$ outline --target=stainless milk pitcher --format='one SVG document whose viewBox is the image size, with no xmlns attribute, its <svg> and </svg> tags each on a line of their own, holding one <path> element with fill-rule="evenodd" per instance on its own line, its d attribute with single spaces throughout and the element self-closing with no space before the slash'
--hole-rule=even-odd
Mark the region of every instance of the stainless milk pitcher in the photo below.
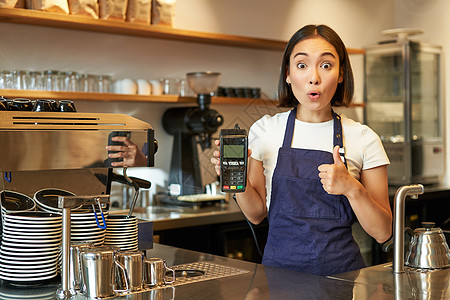
<svg viewBox="0 0 450 300">
<path fill-rule="evenodd" d="M 129 288 L 132 291 L 139 291 L 143 289 L 144 279 L 143 267 L 144 255 L 142 252 L 136 251 L 128 251 L 124 252 L 117 252 L 116 257 L 117 261 L 121 263 L 125 268 L 128 274 Z M 122 276 L 120 276 L 120 288 L 123 288 L 125 285 L 125 283 Z"/>
<path fill-rule="evenodd" d="M 144 260 L 144 276 L 145 284 L 151 287 L 155 286 L 159 286 L 165 284 L 173 283 L 175 279 L 175 271 L 167 266 L 165 260 L 160 258 L 148 258 Z M 166 271 L 172 271 L 172 280 L 166 280 Z"/>
<path fill-rule="evenodd" d="M 69 249 L 69 288 L 71 289 L 80 290 L 83 285 L 83 280 L 81 274 L 81 269 L 80 256 L 81 250 L 89 248 L 94 246 L 94 243 L 76 242 L 72 242 Z"/>
<path fill-rule="evenodd" d="M 93 248 L 83 252 L 81 254 L 82 274 L 84 283 L 84 291 L 85 296 L 93 298 L 101 298 L 114 296 L 116 293 L 125 292 L 129 292 L 129 285 L 127 272 L 122 264 L 116 260 L 115 251 L 113 250 L 97 249 Z M 116 289 L 116 270 L 120 270 L 125 280 L 126 289 Z"/>
</svg>

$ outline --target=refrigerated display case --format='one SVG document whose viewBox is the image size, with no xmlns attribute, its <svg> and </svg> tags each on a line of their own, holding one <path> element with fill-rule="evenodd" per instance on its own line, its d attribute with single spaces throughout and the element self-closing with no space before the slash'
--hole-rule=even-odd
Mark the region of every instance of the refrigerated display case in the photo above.
<svg viewBox="0 0 450 300">
<path fill-rule="evenodd" d="M 365 48 L 365 104 L 364 116 L 366 124 L 370 127 L 380 136 L 391 163 L 388 169 L 388 179 L 390 185 L 399 185 L 412 183 L 433 184 L 441 181 L 445 171 L 445 153 L 442 87 L 441 83 L 442 77 L 441 59 L 442 47 L 410 40 L 406 38 L 400 39 Z"/>
</svg>

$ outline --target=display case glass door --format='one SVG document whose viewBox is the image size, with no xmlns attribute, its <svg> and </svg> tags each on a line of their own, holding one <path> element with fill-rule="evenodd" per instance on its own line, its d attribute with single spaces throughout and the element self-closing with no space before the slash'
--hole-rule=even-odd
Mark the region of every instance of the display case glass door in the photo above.
<svg viewBox="0 0 450 300">
<path fill-rule="evenodd" d="M 411 100 L 412 140 L 416 141 L 425 140 L 432 140 L 442 137 L 439 114 L 441 109 L 439 101 L 440 96 L 439 75 L 439 67 L 440 63 L 439 58 L 439 54 L 430 52 L 421 51 L 413 47 L 411 53 Z"/>
<path fill-rule="evenodd" d="M 405 136 L 404 115 L 404 104 L 405 92 L 404 88 L 405 82 L 405 67 L 401 45 L 392 45 L 394 46 L 385 48 L 366 56 L 366 121 L 374 131 L 378 133 L 382 141 L 390 141 L 395 142 L 404 141 Z"/>
</svg>

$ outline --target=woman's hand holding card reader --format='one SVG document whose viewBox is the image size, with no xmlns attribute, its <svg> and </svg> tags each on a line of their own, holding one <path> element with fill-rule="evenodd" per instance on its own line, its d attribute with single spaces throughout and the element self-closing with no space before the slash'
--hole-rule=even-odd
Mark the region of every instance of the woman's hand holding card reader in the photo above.
<svg viewBox="0 0 450 300">
<path fill-rule="evenodd" d="M 229 192 L 236 193 L 245 191 L 247 171 L 248 145 L 248 141 L 247 134 L 245 129 L 240 129 L 238 124 L 236 124 L 234 129 L 222 129 L 220 132 L 220 183 L 222 192 Z"/>
</svg>

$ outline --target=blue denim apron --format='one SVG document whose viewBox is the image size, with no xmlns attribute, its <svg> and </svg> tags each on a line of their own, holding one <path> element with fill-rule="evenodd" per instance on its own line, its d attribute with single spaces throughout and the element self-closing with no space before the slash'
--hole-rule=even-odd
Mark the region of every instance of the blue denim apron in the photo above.
<svg viewBox="0 0 450 300">
<path fill-rule="evenodd" d="M 283 144 L 279 150 L 277 164 L 275 168 L 272 180 L 272 189 L 270 207 L 268 215 L 269 227 L 269 232 L 262 263 L 266 265 L 274 266 L 323 276 L 350 271 L 366 267 L 359 248 L 352 235 L 352 226 L 356 218 L 347 198 L 342 195 L 330 195 L 323 189 L 319 176 L 318 166 L 322 164 L 334 164 L 333 154 L 325 151 L 291 148 L 297 109 L 291 111 L 287 122 Z M 339 145 L 343 151 L 342 128 L 340 117 L 333 111 L 334 127 L 333 145 Z M 345 157 L 342 150 L 341 155 L 345 163 Z"/>
</svg>

